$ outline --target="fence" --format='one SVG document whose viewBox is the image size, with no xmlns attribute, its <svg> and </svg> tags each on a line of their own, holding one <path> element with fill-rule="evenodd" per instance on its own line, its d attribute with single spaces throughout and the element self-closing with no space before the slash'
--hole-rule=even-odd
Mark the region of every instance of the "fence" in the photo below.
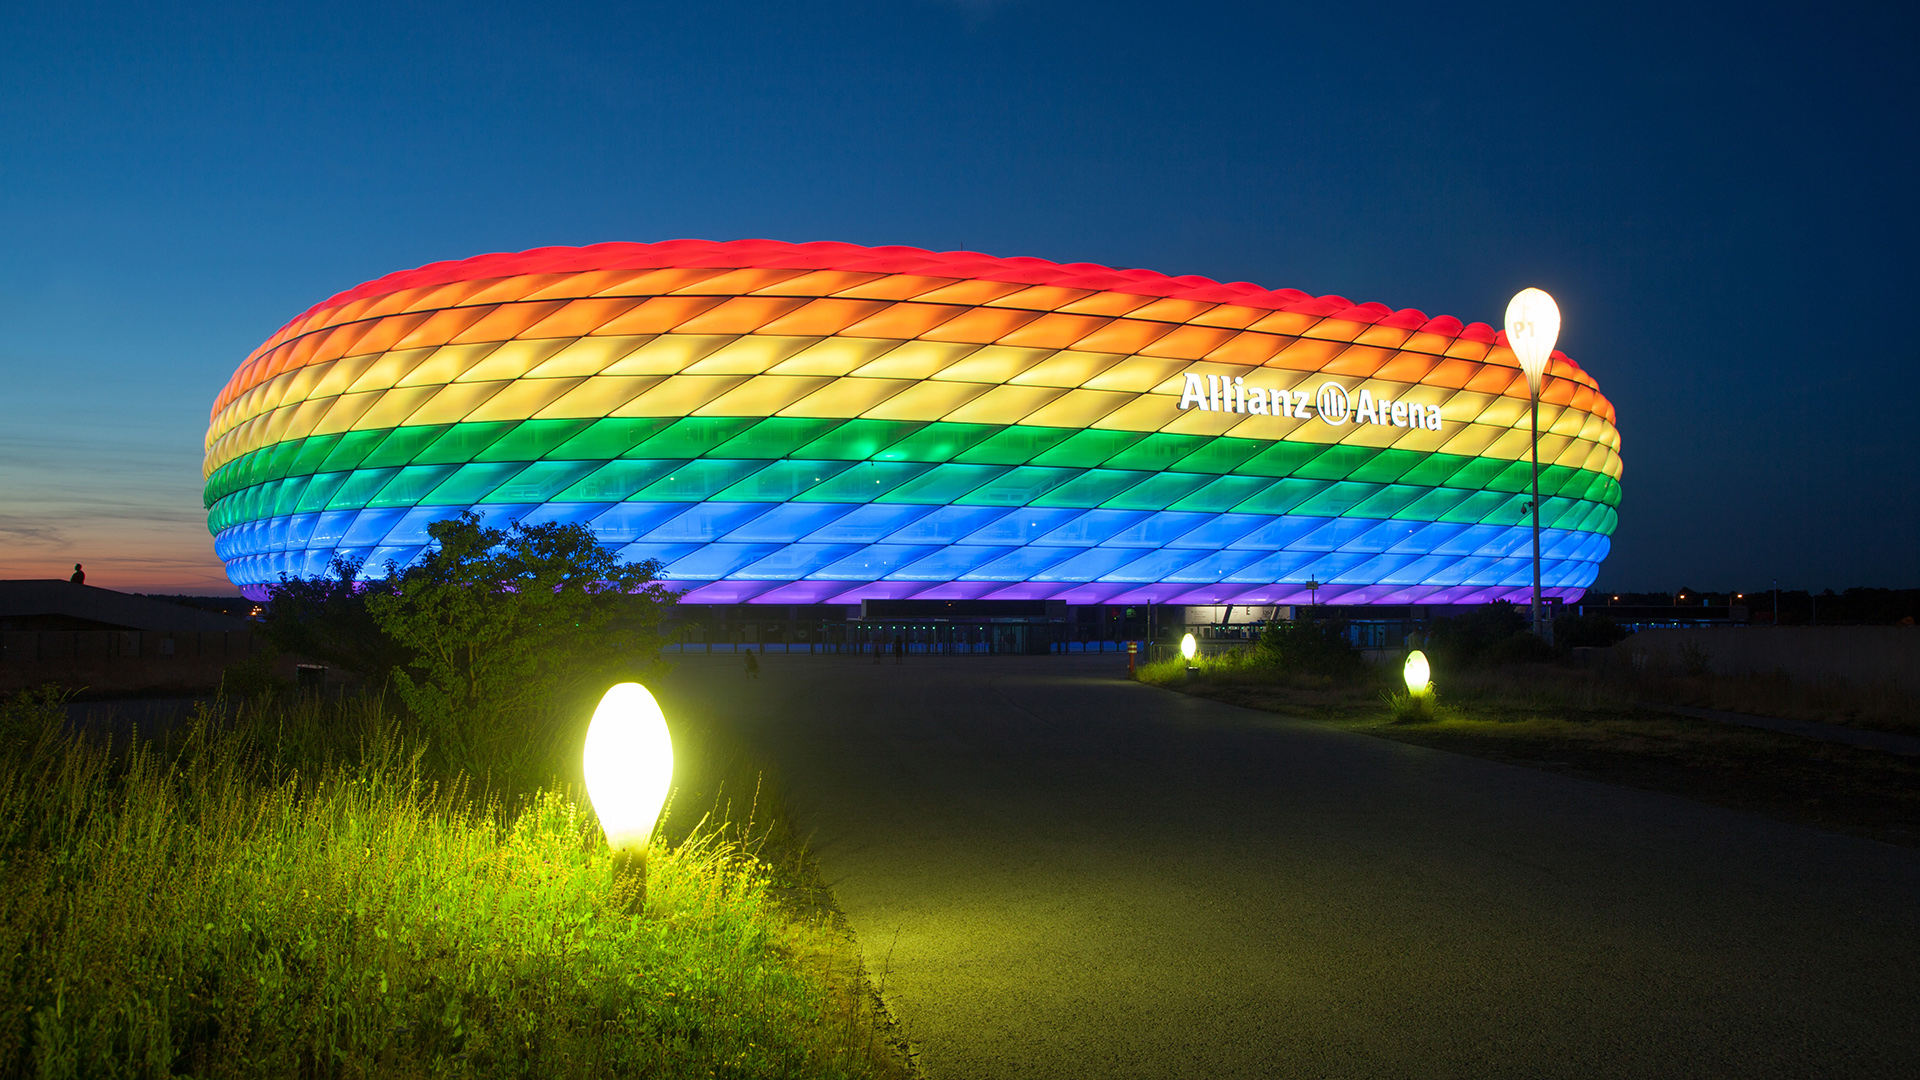
<svg viewBox="0 0 1920 1080">
<path fill-rule="evenodd" d="M 13 690 L 51 683 L 73 686 L 83 685 L 94 691 L 199 690 L 217 686 L 226 668 L 268 648 L 261 636 L 249 631 L 197 631 L 33 630 L 0 632 L 0 689 Z"/>
</svg>

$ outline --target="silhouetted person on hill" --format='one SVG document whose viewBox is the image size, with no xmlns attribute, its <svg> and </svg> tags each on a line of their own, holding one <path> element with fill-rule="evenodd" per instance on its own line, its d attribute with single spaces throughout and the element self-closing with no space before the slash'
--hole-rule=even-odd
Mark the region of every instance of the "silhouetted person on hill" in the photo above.
<svg viewBox="0 0 1920 1080">
<path fill-rule="evenodd" d="M 896 664 L 900 664 L 904 662 L 904 658 L 906 654 L 906 644 L 902 636 L 897 636 L 894 640 L 893 646 Z"/>
<path fill-rule="evenodd" d="M 85 578 L 85 574 L 81 564 L 76 563 L 74 567 L 74 571 L 69 580 L 74 584 L 84 584 Z"/>
</svg>

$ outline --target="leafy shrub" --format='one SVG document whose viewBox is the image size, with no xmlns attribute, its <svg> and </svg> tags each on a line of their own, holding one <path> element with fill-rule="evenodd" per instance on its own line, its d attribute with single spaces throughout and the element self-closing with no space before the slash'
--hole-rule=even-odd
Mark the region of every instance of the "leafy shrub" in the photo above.
<svg viewBox="0 0 1920 1080">
<path fill-rule="evenodd" d="M 393 672 L 393 685 L 444 766 L 511 786 L 536 783 L 551 774 L 555 718 L 576 713 L 609 684 L 626 680 L 648 680 L 660 672 L 659 608 L 675 595 L 653 581 L 659 563 L 625 564 L 582 524 L 513 524 L 506 530 L 485 527 L 474 513 L 429 525 L 435 546 L 365 603 L 378 629 L 413 654 L 406 666 Z"/>
<path fill-rule="evenodd" d="M 1429 722 L 1442 718 L 1437 692 L 1430 689 L 1423 692 L 1400 691 L 1387 693 L 1386 698 L 1393 720 L 1400 723 Z"/>
<path fill-rule="evenodd" d="M 1498 601 L 1458 615 L 1434 618 L 1427 632 L 1425 650 L 1439 669 L 1459 671 L 1490 662 L 1503 662 L 1489 657 L 1494 647 L 1519 635 L 1529 635 L 1529 615 L 1508 602 Z"/>
<path fill-rule="evenodd" d="M 322 660 L 359 675 L 374 686 L 385 685 L 391 672 L 404 666 L 415 657 L 413 651 L 393 639 L 374 619 L 369 608 L 370 598 L 394 591 L 392 578 L 367 580 L 360 578 L 365 563 L 359 559 L 341 556 L 331 562 L 328 573 L 308 580 L 281 574 L 277 584 L 270 586 L 265 623 L 266 638 L 280 651 Z"/>
<path fill-rule="evenodd" d="M 1625 639 L 1628 635 L 1626 630 L 1604 615 L 1592 614 L 1588 615 L 1562 615 L 1553 622 L 1554 643 L 1557 649 L 1563 653 L 1579 647 L 1609 647 Z"/>
<path fill-rule="evenodd" d="M 1323 677 L 1338 681 L 1352 680 L 1364 676 L 1369 670 L 1363 654 L 1351 643 L 1340 624 L 1305 618 L 1270 622 L 1260 638 L 1255 653 L 1255 661 L 1285 673 Z"/>
</svg>

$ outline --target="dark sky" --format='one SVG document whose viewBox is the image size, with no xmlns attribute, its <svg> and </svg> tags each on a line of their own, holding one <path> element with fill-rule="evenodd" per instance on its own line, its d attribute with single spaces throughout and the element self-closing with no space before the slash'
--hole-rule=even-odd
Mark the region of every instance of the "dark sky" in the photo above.
<svg viewBox="0 0 1920 1080">
<path fill-rule="evenodd" d="M 1561 343 L 1619 408 L 1625 470 L 1621 524 L 1598 584 L 1616 589 L 1920 586 L 1920 402 L 1915 399 L 1916 31 L 1897 6 L 1404 6 L 902 2 L 883 4 L 501 5 L 9 6 L 0 32 L 0 576 L 49 573 L 83 556 L 119 588 L 222 586 L 199 504 L 199 443 L 212 397 L 244 355 L 284 321 L 327 295 L 392 270 L 489 251 L 613 240 L 762 237 L 964 249 L 1253 281 L 1499 324 L 1508 296 L 1526 284 L 1551 290 L 1566 317 Z"/>
</svg>

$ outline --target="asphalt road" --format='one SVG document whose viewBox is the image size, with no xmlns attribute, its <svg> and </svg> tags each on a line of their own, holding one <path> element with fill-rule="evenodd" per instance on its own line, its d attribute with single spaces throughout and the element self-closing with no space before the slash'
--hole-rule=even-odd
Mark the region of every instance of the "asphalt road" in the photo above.
<svg viewBox="0 0 1920 1080">
<path fill-rule="evenodd" d="M 1140 686 L 1115 677 L 1124 657 L 922 658 L 877 666 L 847 657 L 765 656 L 760 680 L 745 680 L 737 657 L 689 655 L 659 689 L 670 715 L 708 711 L 765 747 L 889 1003 L 931 1078 L 1920 1076 L 1920 853 L 1671 798 L 1410 746 Z"/>
</svg>

